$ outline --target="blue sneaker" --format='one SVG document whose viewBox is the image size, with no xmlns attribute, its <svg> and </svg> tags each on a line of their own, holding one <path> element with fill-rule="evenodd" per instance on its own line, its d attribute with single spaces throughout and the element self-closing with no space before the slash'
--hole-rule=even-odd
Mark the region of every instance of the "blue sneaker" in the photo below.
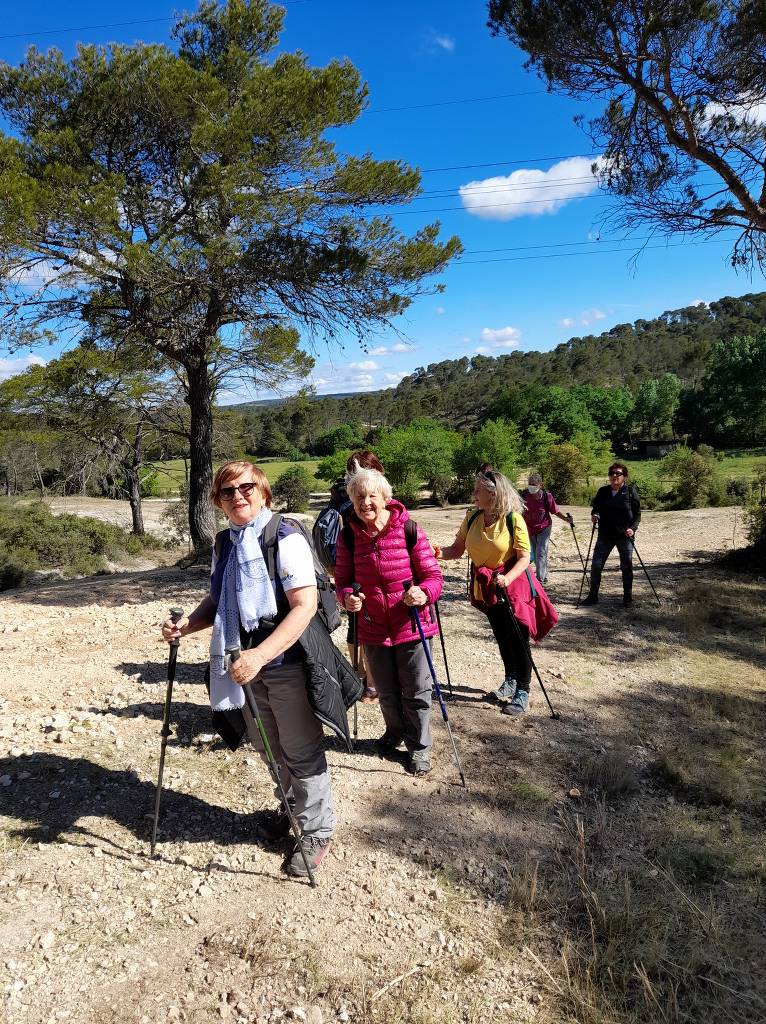
<svg viewBox="0 0 766 1024">
<path fill-rule="evenodd" d="M 490 703 L 500 703 L 505 704 L 513 699 L 515 695 L 517 686 L 516 679 L 512 676 L 508 676 L 497 689 L 489 692 L 484 695 L 484 700 Z"/>
<path fill-rule="evenodd" d="M 529 695 L 528 691 L 517 689 L 515 694 L 513 700 L 502 709 L 502 714 L 516 715 L 525 713 L 528 709 L 529 703 Z"/>
</svg>

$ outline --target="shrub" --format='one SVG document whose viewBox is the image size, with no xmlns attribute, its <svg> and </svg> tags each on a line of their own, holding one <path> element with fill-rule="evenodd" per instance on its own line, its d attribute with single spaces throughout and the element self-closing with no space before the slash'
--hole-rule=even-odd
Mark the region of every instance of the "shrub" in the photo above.
<svg viewBox="0 0 766 1024">
<path fill-rule="evenodd" d="M 414 497 L 422 481 L 429 483 L 440 476 L 451 475 L 454 449 L 459 440 L 459 436 L 429 419 L 419 419 L 406 426 L 382 434 L 376 452 L 386 470 L 386 475 L 400 500 L 403 494 Z"/>
<path fill-rule="evenodd" d="M 676 508 L 695 508 L 722 504 L 724 499 L 723 487 L 718 477 L 713 450 L 709 446 L 701 445 L 695 452 L 687 447 L 679 447 L 663 459 L 660 464 L 661 475 L 675 478 L 676 484 L 672 494 L 672 500 Z"/>
<path fill-rule="evenodd" d="M 434 500 L 444 507 L 448 502 L 447 496 L 452 484 L 452 477 L 447 474 L 437 474 L 430 482 L 431 487 Z"/>
<path fill-rule="evenodd" d="M 748 477 L 732 478 L 726 482 L 725 489 L 726 494 L 733 504 L 744 504 L 748 499 L 754 488 L 753 482 Z"/>
<path fill-rule="evenodd" d="M 541 470 L 547 486 L 556 497 L 557 501 L 563 504 L 569 504 L 578 493 L 579 481 L 585 475 L 587 468 L 587 460 L 580 450 L 574 445 L 569 443 L 552 446 Z"/>
<path fill-rule="evenodd" d="M 307 469 L 303 466 L 291 466 L 279 476 L 272 489 L 274 497 L 282 502 L 287 512 L 301 512 L 306 510 L 309 504 L 312 482 L 311 477 Z"/>
<path fill-rule="evenodd" d="M 318 464 L 315 477 L 318 481 L 331 482 L 346 474 L 346 465 L 348 458 L 351 454 L 351 449 L 341 449 L 322 459 Z"/>
<path fill-rule="evenodd" d="M 481 463 L 488 462 L 513 481 L 520 458 L 521 443 L 519 428 L 512 422 L 504 419 L 488 420 L 478 431 L 463 436 L 455 451 L 454 458 L 454 468 L 460 478 L 472 477 Z"/>
<path fill-rule="evenodd" d="M 640 498 L 642 509 L 653 510 L 663 509 L 663 500 L 665 491 L 661 483 L 655 478 L 630 475 L 628 483 L 635 487 Z"/>
<path fill-rule="evenodd" d="M 160 497 L 162 490 L 162 486 L 157 473 L 152 470 L 142 470 L 140 473 L 140 493 L 141 497 Z"/>
<path fill-rule="evenodd" d="M 0 509 L 0 588 L 5 589 L 20 584 L 29 572 L 42 569 L 57 569 L 65 576 L 87 575 L 106 570 L 106 560 L 127 553 L 137 553 L 148 543 L 156 542 L 155 538 L 138 538 L 117 527 L 92 518 L 69 515 L 54 516 L 46 504 L 39 503 L 27 508 L 12 507 Z"/>
<path fill-rule="evenodd" d="M 451 482 L 446 494 L 446 499 L 449 504 L 463 504 L 470 501 L 472 495 L 474 483 L 474 476 L 468 477 L 458 477 Z"/>
<path fill-rule="evenodd" d="M 749 541 L 753 547 L 754 561 L 757 566 L 766 567 L 766 500 L 753 493 L 746 507 L 744 516 L 747 528 Z"/>
</svg>

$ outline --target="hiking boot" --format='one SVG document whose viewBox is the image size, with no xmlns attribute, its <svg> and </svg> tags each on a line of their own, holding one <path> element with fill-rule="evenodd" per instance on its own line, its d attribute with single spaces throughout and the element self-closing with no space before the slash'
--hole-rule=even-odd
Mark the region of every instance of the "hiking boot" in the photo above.
<svg viewBox="0 0 766 1024">
<path fill-rule="evenodd" d="M 512 701 L 502 709 L 502 714 L 514 715 L 523 714 L 528 710 L 529 702 L 529 695 L 528 691 L 517 689 L 516 693 Z"/>
<path fill-rule="evenodd" d="M 422 776 L 428 774 L 431 770 L 431 764 L 428 750 L 419 750 L 411 753 L 408 768 L 411 774 L 415 776 Z"/>
<path fill-rule="evenodd" d="M 389 756 L 396 752 L 402 741 L 402 737 L 393 734 L 386 730 L 383 735 L 374 741 L 375 750 L 382 756 Z"/>
<path fill-rule="evenodd" d="M 290 834 L 290 819 L 284 808 L 284 804 L 280 804 L 278 809 L 265 812 L 263 819 L 256 827 L 255 831 L 258 838 L 262 839 L 269 842 L 275 842 L 285 838 Z"/>
<path fill-rule="evenodd" d="M 296 842 L 291 853 L 283 865 L 285 872 L 292 877 L 309 877 L 303 857 L 304 852 L 312 872 L 318 870 L 330 846 L 330 838 L 303 835 L 300 842 Z"/>
<path fill-rule="evenodd" d="M 625 593 L 623 597 L 623 606 L 628 607 L 633 604 L 633 598 L 631 593 Z"/>
<path fill-rule="evenodd" d="M 586 606 L 594 605 L 598 603 L 598 595 L 594 595 L 589 593 L 586 597 L 581 603 L 581 605 Z"/>
<path fill-rule="evenodd" d="M 512 700 L 515 694 L 517 685 L 515 678 L 509 675 L 498 688 L 485 694 L 483 699 L 490 703 L 500 703 L 504 704 Z"/>
</svg>

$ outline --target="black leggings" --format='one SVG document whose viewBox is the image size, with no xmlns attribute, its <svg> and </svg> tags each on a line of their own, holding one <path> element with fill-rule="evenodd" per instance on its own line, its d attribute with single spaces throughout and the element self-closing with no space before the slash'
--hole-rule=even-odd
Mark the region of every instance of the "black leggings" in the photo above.
<svg viewBox="0 0 766 1024">
<path fill-rule="evenodd" d="M 521 640 L 510 618 L 510 611 L 499 601 L 498 603 L 484 609 L 496 639 L 503 663 L 506 677 L 513 676 L 519 689 L 529 692 L 531 676 L 531 662 L 529 654 L 529 629 L 517 620 L 518 628 L 521 634 Z"/>
</svg>

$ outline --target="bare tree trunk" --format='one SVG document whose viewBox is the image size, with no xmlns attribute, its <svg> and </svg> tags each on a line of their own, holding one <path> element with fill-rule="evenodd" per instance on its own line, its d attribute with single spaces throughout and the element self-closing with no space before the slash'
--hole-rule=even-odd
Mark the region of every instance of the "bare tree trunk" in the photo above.
<svg viewBox="0 0 766 1024">
<path fill-rule="evenodd" d="M 140 471 L 142 460 L 143 424 L 139 423 L 136 429 L 136 433 L 132 451 L 132 460 L 125 468 L 125 472 L 132 518 L 132 533 L 137 536 L 144 536 L 145 532 L 142 510 Z"/>
<path fill-rule="evenodd" d="M 207 364 L 203 360 L 200 365 L 186 365 L 189 390 L 187 399 L 190 411 L 189 530 L 195 553 L 203 553 L 212 550 L 216 529 L 214 510 L 209 495 L 212 482 L 212 444 L 213 438 L 212 415 L 212 389 Z"/>
</svg>

